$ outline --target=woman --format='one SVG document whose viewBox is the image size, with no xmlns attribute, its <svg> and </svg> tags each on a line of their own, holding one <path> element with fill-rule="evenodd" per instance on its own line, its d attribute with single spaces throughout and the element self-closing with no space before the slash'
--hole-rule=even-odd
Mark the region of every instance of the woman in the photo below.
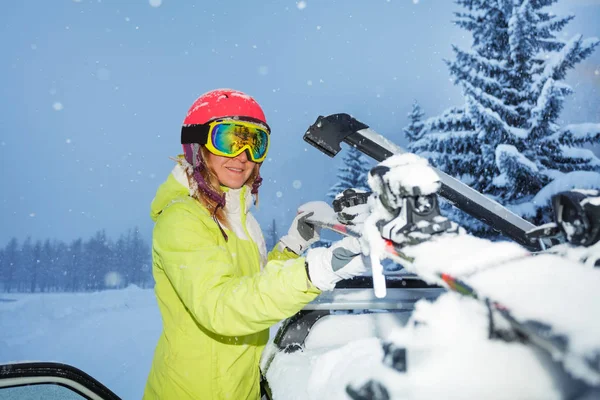
<svg viewBox="0 0 600 400">
<path fill-rule="evenodd" d="M 254 99 L 239 91 L 222 89 L 206 93 L 195 101 L 184 120 L 182 131 L 183 155 L 167 181 L 160 186 L 151 207 L 151 214 L 156 223 L 153 233 L 153 274 L 156 282 L 155 291 L 164 324 L 144 393 L 144 399 L 259 399 L 259 358 L 269 338 L 269 327 L 299 311 L 323 290 L 332 290 L 337 281 L 362 273 L 364 268 L 358 256 L 359 246 L 356 241 L 344 240 L 329 248 L 309 249 L 306 258 L 298 256 L 319 238 L 318 232 L 303 221 L 310 213 L 306 209 L 297 215 L 288 233 L 268 255 L 259 225 L 248 209 L 257 195 L 261 181 L 260 168 L 267 154 L 271 133 L 262 109 Z"/>
</svg>

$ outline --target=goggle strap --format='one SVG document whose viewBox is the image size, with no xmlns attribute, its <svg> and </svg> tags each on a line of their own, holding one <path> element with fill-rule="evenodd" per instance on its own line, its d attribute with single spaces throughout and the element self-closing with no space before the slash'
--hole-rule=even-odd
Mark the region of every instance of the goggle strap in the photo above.
<svg viewBox="0 0 600 400">
<path fill-rule="evenodd" d="M 210 124 L 209 122 L 205 124 L 198 124 L 186 125 L 182 126 L 181 137 L 181 144 L 189 144 L 193 143 L 206 144 L 207 142 Z M 270 127 L 265 123 L 259 120 L 252 118 L 238 118 L 243 121 L 252 122 L 265 126 L 268 134 L 270 134 Z"/>
<path fill-rule="evenodd" d="M 188 144 L 197 143 L 203 145 L 207 143 L 208 136 L 209 130 L 209 124 L 195 124 L 191 125 L 186 125 L 182 126 L 181 135 L 181 144 Z"/>
</svg>

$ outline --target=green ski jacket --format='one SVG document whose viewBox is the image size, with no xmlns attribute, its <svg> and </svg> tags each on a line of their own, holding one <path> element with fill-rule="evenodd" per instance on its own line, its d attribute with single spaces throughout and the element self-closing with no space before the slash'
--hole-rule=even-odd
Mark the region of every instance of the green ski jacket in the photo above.
<svg viewBox="0 0 600 400">
<path fill-rule="evenodd" d="M 253 200 L 248 187 L 226 191 L 226 213 L 232 229 L 223 228 L 228 236 L 227 242 L 209 211 L 190 195 L 186 177 L 181 166 L 176 166 L 173 172 L 159 188 L 151 206 L 151 215 L 155 222 L 152 245 L 153 269 L 155 292 L 163 323 L 163 329 L 156 348 L 143 399 L 259 399 L 259 362 L 262 351 L 269 338 L 269 327 L 277 322 L 294 314 L 315 298 L 320 292 L 307 278 L 304 259 L 287 250 L 274 249 L 267 255 L 263 237 L 259 225 L 248 209 Z"/>
</svg>

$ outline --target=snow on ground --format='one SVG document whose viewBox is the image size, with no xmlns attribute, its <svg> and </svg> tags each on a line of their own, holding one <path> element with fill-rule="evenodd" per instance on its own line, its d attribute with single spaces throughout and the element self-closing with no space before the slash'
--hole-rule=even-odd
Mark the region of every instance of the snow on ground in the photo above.
<svg viewBox="0 0 600 400">
<path fill-rule="evenodd" d="M 268 348 L 273 356 L 267 374 L 275 399 L 348 399 L 345 393 L 347 384 L 357 388 L 372 378 L 386 387 L 391 399 L 419 400 L 436 398 L 453 399 L 477 398 L 494 399 L 558 399 L 573 394 L 571 382 L 548 357 L 529 346 L 488 339 L 488 310 L 480 303 L 453 293 L 445 293 L 434 302 L 418 301 L 414 312 L 359 314 L 348 314 L 344 312 L 324 318 L 315 325 L 307 339 L 305 352 L 273 353 L 273 344 Z M 124 399 L 141 399 L 156 342 L 160 334 L 161 320 L 152 289 L 130 288 L 92 293 L 27 294 L 0 294 L 0 363 L 15 361 L 58 361 L 78 367 L 96 378 Z M 407 350 L 407 372 L 398 372 L 383 363 L 382 342 L 390 342 Z M 589 400 L 600 394 L 597 390 L 584 399 Z"/>
<path fill-rule="evenodd" d="M 125 289 L 88 293 L 15 294 L 0 293 L 0 364 L 12 361 L 52 361 L 70 364 L 84 371 L 100 381 L 124 399 L 141 399 L 151 363 L 155 346 L 161 331 L 161 318 L 152 289 L 141 289 L 134 286 Z"/>
</svg>

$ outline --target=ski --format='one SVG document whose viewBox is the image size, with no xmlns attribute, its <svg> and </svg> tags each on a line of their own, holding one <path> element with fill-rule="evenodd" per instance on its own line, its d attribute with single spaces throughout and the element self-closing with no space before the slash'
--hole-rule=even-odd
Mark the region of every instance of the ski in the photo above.
<svg viewBox="0 0 600 400">
<path fill-rule="evenodd" d="M 531 237 L 528 232 L 534 230 L 536 226 L 518 216 L 498 203 L 483 195 L 457 179 L 439 170 L 434 169 L 441 179 L 441 186 L 439 194 L 458 208 L 515 241 L 531 250 L 536 251 L 549 247 L 554 243 L 547 238 L 541 238 Z M 356 148 L 363 153 L 380 162 L 394 154 L 407 153 L 404 149 L 390 141 L 348 114 L 341 113 L 327 116 L 319 116 L 314 124 L 310 126 L 304 136 L 304 140 L 328 156 L 333 157 L 341 150 L 340 143 L 344 142 Z"/>
</svg>

